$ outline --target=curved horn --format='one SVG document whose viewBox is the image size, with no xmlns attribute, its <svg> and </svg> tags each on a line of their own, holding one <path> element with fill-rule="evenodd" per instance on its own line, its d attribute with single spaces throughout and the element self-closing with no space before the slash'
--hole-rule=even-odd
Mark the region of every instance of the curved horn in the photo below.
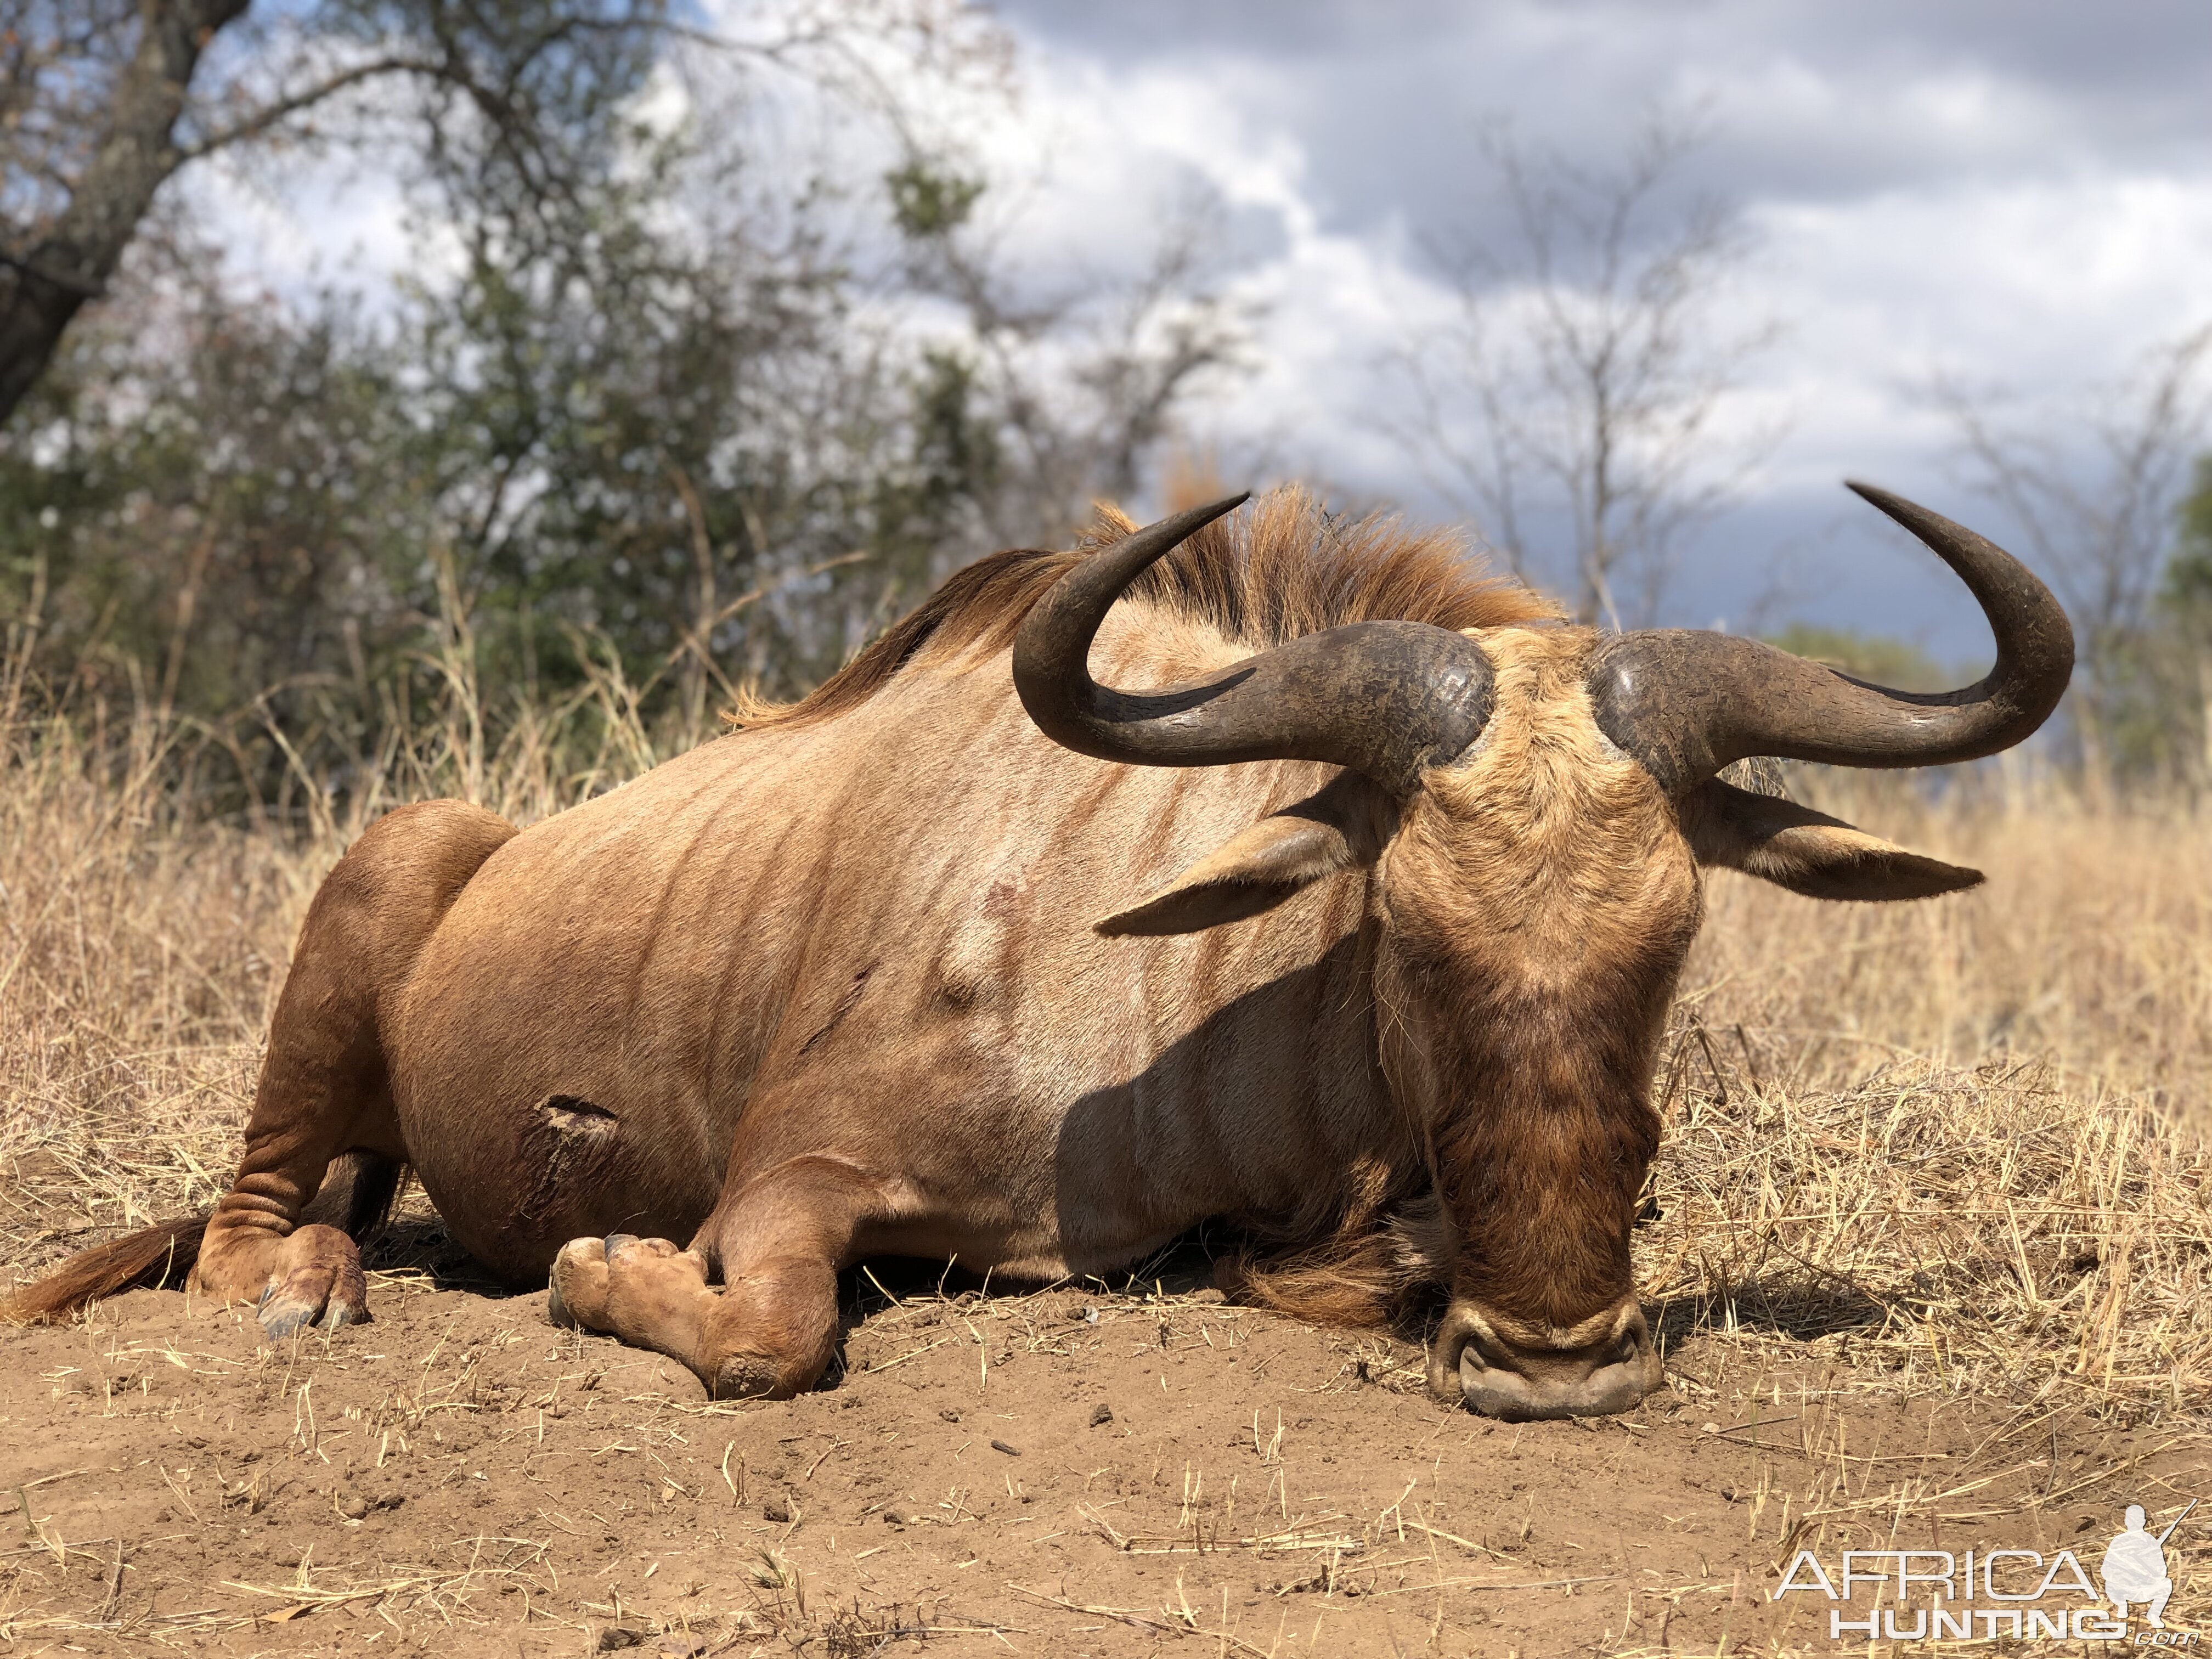
<svg viewBox="0 0 2212 1659">
<path fill-rule="evenodd" d="M 1480 647 L 1459 634 L 1425 623 L 1380 621 L 1346 625 L 1296 639 L 1197 681 L 1142 693 L 1122 693 L 1092 681 L 1086 661 L 1096 633 L 1113 604 L 1141 572 L 1201 527 L 1249 500 L 1248 493 L 1185 512 L 1139 531 L 1073 567 L 1033 608 L 1019 629 L 1012 654 L 1014 683 L 1026 710 L 1044 733 L 1063 745 L 1101 759 L 1139 764 L 1193 766 L 1279 758 L 1310 759 L 1354 769 L 1396 793 L 1410 793 L 1422 769 L 1457 754 L 1480 733 L 1489 714 L 1493 673 Z"/>
<path fill-rule="evenodd" d="M 1866 769 L 1947 764 L 1986 756 L 2022 742 L 2052 713 L 2068 684 L 2075 656 L 2072 630 L 2062 607 L 2045 586 L 2011 555 L 1979 535 L 1895 495 L 1853 481 L 1846 486 L 1915 535 L 1960 576 L 1979 603 L 1996 639 L 1996 662 L 1984 679 L 1962 690 L 1936 694 L 1908 693 L 1864 682 L 1749 639 L 1698 630 L 1668 629 L 1626 633 L 1601 647 L 1589 680 L 1598 724 L 1672 792 L 1701 782 L 1737 758 L 1767 755 Z"/>
</svg>

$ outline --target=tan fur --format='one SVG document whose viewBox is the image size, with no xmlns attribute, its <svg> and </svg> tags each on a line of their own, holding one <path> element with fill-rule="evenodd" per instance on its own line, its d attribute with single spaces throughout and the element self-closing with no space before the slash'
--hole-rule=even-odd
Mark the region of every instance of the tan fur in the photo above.
<svg viewBox="0 0 2212 1659">
<path fill-rule="evenodd" d="M 1700 913 L 1696 869 L 1659 787 L 1598 732 L 1582 678 L 1595 635 L 1574 629 L 1479 633 L 1497 671 L 1496 708 L 1484 736 L 1466 757 L 1426 777 L 1382 865 L 1388 926 L 1377 969 L 1384 1065 L 1395 1094 L 1420 1124 L 1443 1204 L 1461 1235 L 1455 1292 L 1529 1322 L 1576 1328 L 1626 1293 L 1629 1214 L 1658 1133 L 1647 1092 L 1659 1024 Z"/>
<path fill-rule="evenodd" d="M 1022 617 L 1078 555 L 1011 552 L 973 565 L 805 702 L 520 833 L 470 806 L 440 802 L 391 814 L 346 855 L 314 902 L 278 1010 L 239 1180 L 210 1222 L 197 1277 L 213 1295 L 272 1297 L 283 1322 L 363 1316 L 351 1241 L 305 1208 L 335 1158 L 409 1161 L 459 1242 L 514 1283 L 552 1282 L 567 1316 L 681 1358 L 720 1394 L 787 1393 L 813 1382 L 834 1349 L 836 1269 L 872 1253 L 939 1256 L 1030 1279 L 1115 1269 L 1209 1217 L 1224 1218 L 1279 1252 L 1229 1273 L 1255 1300 L 1347 1322 L 1385 1316 L 1425 1279 L 1448 1285 L 1455 1340 L 1579 1344 L 1529 1359 L 1539 1382 L 1601 1371 L 1644 1333 L 1626 1266 L 1630 1212 L 1657 1135 L 1647 1094 L 1661 1018 L 1699 913 L 1698 872 L 1673 803 L 1597 730 L 1583 681 L 1595 635 L 1549 623 L 1547 602 L 1467 567 L 1455 544 L 1375 520 L 1346 525 L 1288 490 L 1214 526 L 1152 572 L 1109 616 L 1091 656 L 1100 678 L 1130 689 L 1165 684 L 1337 623 L 1399 617 L 1472 630 L 1497 666 L 1493 714 L 1480 741 L 1399 802 L 1358 775 L 1288 760 L 1184 770 L 1109 765 L 1055 746 L 1031 724 L 1012 690 L 1007 646 Z M 98 1272 L 72 1267 L 40 1306 L 143 1271 L 143 1249 Z M 1093 920 L 1149 918 L 1102 937 Z"/>
</svg>

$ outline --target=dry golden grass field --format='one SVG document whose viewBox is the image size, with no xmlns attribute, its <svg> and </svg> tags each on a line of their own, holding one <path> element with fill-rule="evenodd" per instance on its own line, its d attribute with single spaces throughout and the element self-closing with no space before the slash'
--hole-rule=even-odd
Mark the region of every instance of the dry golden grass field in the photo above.
<svg viewBox="0 0 2212 1659">
<path fill-rule="evenodd" d="M 1186 1253 L 1125 1284 L 1006 1292 L 929 1275 L 855 1274 L 842 1381 L 793 1402 L 717 1407 L 667 1364 L 546 1324 L 542 1297 L 487 1296 L 416 1197 L 374 1261 L 374 1325 L 274 1350 L 175 1292 L 134 1291 L 70 1328 L 0 1332 L 0 1652 L 878 1653 L 1841 1653 L 1820 1601 L 1771 1595 L 1797 1549 L 2102 1547 L 2135 1501 L 2160 1526 L 2212 1486 L 2212 1214 L 2203 1130 L 2212 1119 L 2212 815 L 2179 799 L 2092 814 L 2058 781 L 2016 768 L 1960 779 L 1938 797 L 1898 779 L 1800 778 L 1801 793 L 1886 836 L 1989 872 L 1984 890 L 1925 905 L 1824 906 L 1720 875 L 1660 1073 L 1668 1132 L 1637 1250 L 1671 1385 L 1621 1420 L 1499 1426 L 1443 1407 L 1419 1390 L 1417 1334 L 1326 1332 L 1221 1303 Z M 561 776 L 530 733 L 483 755 L 465 720 L 392 756 L 344 823 L 301 789 L 284 814 L 204 822 L 178 782 L 179 734 L 145 721 L 40 723 L 0 710 L 0 1286 L 118 1230 L 206 1205 L 223 1188 L 291 938 L 319 877 L 374 812 L 420 794 L 465 792 L 526 822 L 653 758 L 635 732 L 582 775 Z M 2212 1507 L 2172 1534 L 2171 1626 L 2212 1626 Z"/>
</svg>

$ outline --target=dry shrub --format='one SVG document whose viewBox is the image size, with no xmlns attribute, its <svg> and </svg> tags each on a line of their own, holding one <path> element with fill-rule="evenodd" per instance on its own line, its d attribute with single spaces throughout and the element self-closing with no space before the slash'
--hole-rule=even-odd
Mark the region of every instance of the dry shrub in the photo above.
<svg viewBox="0 0 2212 1659">
<path fill-rule="evenodd" d="M 67 721 L 0 732 L 8 747 L 0 787 L 0 1180 L 17 1202 L 33 1193 L 50 1200 L 7 1254 L 17 1265 L 60 1253 L 54 1232 L 132 1226 L 209 1201 L 226 1185 L 265 1022 L 281 983 L 289 939 L 326 859 L 274 834 L 192 821 L 162 787 L 160 748 L 126 735 L 121 755 L 84 741 Z"/>
<path fill-rule="evenodd" d="M 2152 1411 L 2195 1401 L 2212 1364 L 2202 1283 L 2211 1237 L 2196 1129 L 2212 1104 L 2212 842 L 2202 813 L 2179 801 L 2092 814 L 2060 784 L 2008 772 L 1930 798 L 1897 780 L 1812 779 L 1806 793 L 1876 831 L 1988 869 L 1986 889 L 1929 904 L 1820 905 L 1721 875 L 1661 1071 L 1669 1139 L 1653 1180 L 1658 1218 L 1638 1228 L 1638 1269 L 1687 1388 L 1699 1385 L 1690 1334 L 1722 1340 L 1750 1361 L 1820 1358 L 1869 1389 L 2081 1392 L 2090 1406 Z M 655 757 L 615 681 L 594 690 L 595 746 L 581 763 L 562 759 L 571 709 L 521 721 L 489 753 L 457 672 L 455 714 L 378 762 L 341 814 L 302 780 L 302 812 L 210 822 L 179 781 L 179 733 L 146 715 L 97 731 L 85 720 L 27 717 L 0 682 L 0 1249 L 20 1273 L 120 1228 L 206 1204 L 225 1185 L 283 964 L 313 885 L 368 817 L 403 799 L 461 793 L 527 822 Z"/>
</svg>

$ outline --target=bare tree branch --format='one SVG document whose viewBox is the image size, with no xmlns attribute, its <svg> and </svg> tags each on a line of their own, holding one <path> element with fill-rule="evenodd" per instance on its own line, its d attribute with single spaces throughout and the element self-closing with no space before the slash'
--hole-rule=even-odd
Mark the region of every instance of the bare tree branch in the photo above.
<svg viewBox="0 0 2212 1659">
<path fill-rule="evenodd" d="M 1057 294 L 1022 293 L 1019 277 L 998 260 L 989 236 L 967 223 L 980 188 L 915 157 L 891 179 L 899 223 L 908 240 L 909 279 L 921 289 L 943 295 L 965 312 L 968 339 L 981 354 L 999 441 L 1019 459 L 988 528 L 1000 544 L 1051 544 L 1078 528 L 1072 517 L 1094 499 L 1127 500 L 1143 488 L 1147 466 L 1176 428 L 1176 417 L 1197 382 L 1216 370 L 1234 371 L 1243 363 L 1251 313 L 1209 285 L 1205 270 L 1210 204 L 1188 200 L 1175 208 L 1145 275 L 1127 286 L 1095 279 Z M 1043 353 L 1033 349 L 1049 337 L 1063 349 L 1080 339 L 1073 353 Z"/>
<path fill-rule="evenodd" d="M 1995 390 L 1975 390 L 1942 373 L 1930 376 L 1926 394 L 1954 424 L 1960 466 L 1969 483 L 2003 509 L 2068 608 L 2076 625 L 2082 673 L 2076 683 L 2076 726 L 2093 789 L 2106 786 L 2107 736 L 2134 646 L 2147 628 L 2192 464 L 2212 439 L 2212 323 L 2149 351 L 2132 374 L 2110 385 L 2074 392 L 2053 404 L 2032 404 Z"/>
<path fill-rule="evenodd" d="M 1383 422 L 1439 490 L 1470 514 L 1519 574 L 1550 562 L 1573 582 L 1582 617 L 1620 625 L 1625 611 L 1641 620 L 1656 608 L 1681 532 L 1720 509 L 1765 443 L 1723 446 L 1714 436 L 1715 418 L 1747 362 L 1773 339 L 1771 327 L 1718 338 L 1710 316 L 1725 279 L 1749 252 L 1750 236 L 1732 209 L 1708 199 L 1672 200 L 1676 177 L 1704 134 L 1693 118 L 1654 117 L 1617 172 L 1596 173 L 1550 152 L 1531 154 L 1500 128 L 1486 133 L 1484 147 L 1499 180 L 1510 231 L 1503 246 L 1478 242 L 1438 258 L 1453 270 L 1459 314 L 1449 326 L 1409 342 L 1390 363 L 1413 401 L 1408 413 Z"/>
<path fill-rule="evenodd" d="M 244 141 L 264 137 L 294 116 L 306 112 L 344 91 L 392 75 L 447 79 L 465 85 L 465 78 L 455 76 L 451 64 L 407 56 L 392 56 L 357 64 L 328 76 L 301 91 L 279 98 L 245 117 L 179 149 L 180 162 L 198 160 Z"/>
<path fill-rule="evenodd" d="M 173 136 L 194 70 L 215 33 L 244 13 L 248 0 L 141 0 L 137 44 L 116 79 L 95 143 L 66 204 L 29 246 L 10 247 L 0 269 L 0 420 L 4 420 L 43 372 L 68 325 L 85 302 L 102 292 L 159 188 L 182 159 Z"/>
</svg>

